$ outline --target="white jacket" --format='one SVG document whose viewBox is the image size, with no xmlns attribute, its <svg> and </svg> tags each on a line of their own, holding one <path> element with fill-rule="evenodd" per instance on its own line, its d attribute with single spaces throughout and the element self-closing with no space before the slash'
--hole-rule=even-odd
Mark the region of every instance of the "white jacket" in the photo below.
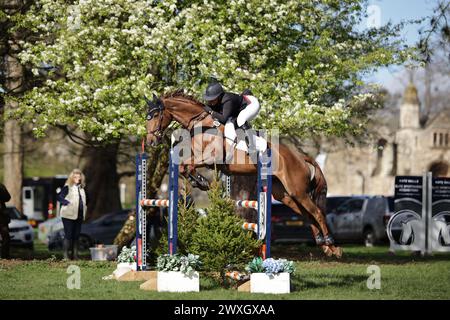
<svg viewBox="0 0 450 320">
<path fill-rule="evenodd" d="M 80 186 L 75 185 L 71 186 L 68 186 L 68 195 L 64 198 L 70 202 L 68 205 L 61 205 L 60 210 L 60 217 L 75 220 L 78 218 L 79 198 L 78 187 L 80 192 L 83 204 L 83 220 L 85 220 L 87 208 L 86 203 L 86 197 L 85 190 Z"/>
</svg>

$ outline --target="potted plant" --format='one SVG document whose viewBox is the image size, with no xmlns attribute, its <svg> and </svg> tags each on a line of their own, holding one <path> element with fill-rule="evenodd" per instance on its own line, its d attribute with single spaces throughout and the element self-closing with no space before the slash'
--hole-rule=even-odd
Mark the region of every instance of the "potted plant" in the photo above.
<svg viewBox="0 0 450 320">
<path fill-rule="evenodd" d="M 188 292 L 192 291 L 199 292 L 199 273 L 197 271 L 201 264 L 198 255 L 189 254 L 186 256 L 178 254 L 171 255 L 165 254 L 158 257 L 157 262 L 157 267 L 158 272 L 157 277 L 157 290 L 160 292 L 166 291 L 167 292 Z"/>
<path fill-rule="evenodd" d="M 289 261 L 285 259 L 280 259 L 276 260 L 271 258 L 264 260 L 260 257 L 256 257 L 247 265 L 246 270 L 250 273 L 250 292 L 255 293 L 272 293 L 276 294 L 281 293 L 290 293 L 290 274 L 295 271 L 295 267 L 293 261 Z"/>
<path fill-rule="evenodd" d="M 132 246 L 131 248 L 126 248 L 128 247 L 124 246 L 121 251 L 117 258 L 118 266 L 117 264 L 117 269 L 125 269 L 136 270 L 136 246 Z"/>
</svg>

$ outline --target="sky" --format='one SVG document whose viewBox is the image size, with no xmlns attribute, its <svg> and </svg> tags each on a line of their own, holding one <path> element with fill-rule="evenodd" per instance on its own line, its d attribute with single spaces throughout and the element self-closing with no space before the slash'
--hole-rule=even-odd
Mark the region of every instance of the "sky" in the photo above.
<svg viewBox="0 0 450 320">
<path fill-rule="evenodd" d="M 435 0 L 370 0 L 369 5 L 379 6 L 381 24 L 385 24 L 390 21 L 397 23 L 401 22 L 403 20 L 416 19 L 431 15 L 438 2 Z M 367 78 L 368 81 L 377 83 L 382 85 L 393 92 L 403 90 L 406 79 L 402 81 L 403 77 L 401 75 L 402 67 L 397 66 L 393 66 L 388 68 L 384 68 L 377 72 Z M 414 24 L 406 26 L 402 32 L 402 36 L 405 40 L 406 44 L 413 45 L 417 43 L 419 39 L 419 29 L 425 25 Z"/>
</svg>

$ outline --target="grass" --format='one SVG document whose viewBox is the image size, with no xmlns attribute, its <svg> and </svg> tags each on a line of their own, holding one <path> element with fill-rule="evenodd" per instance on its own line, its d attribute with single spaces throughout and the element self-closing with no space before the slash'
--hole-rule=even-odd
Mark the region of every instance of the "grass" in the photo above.
<svg viewBox="0 0 450 320">
<path fill-rule="evenodd" d="M 297 300 L 314 299 L 450 299 L 450 256 L 442 254 L 426 257 L 421 257 L 407 252 L 403 252 L 395 255 L 388 253 L 388 248 L 383 246 L 370 248 L 358 246 L 344 246 L 344 257 L 340 260 L 326 258 L 315 248 L 302 245 L 281 245 L 273 246 L 272 250 L 274 258 L 283 257 L 296 260 L 297 272 L 291 277 L 292 289 L 291 294 L 281 295 L 272 295 L 241 293 L 236 290 L 220 288 L 213 280 L 201 276 L 201 293 L 162 293 L 139 290 L 139 282 L 118 282 L 114 280 L 102 280 L 102 277 L 109 275 L 115 268 L 115 262 L 89 262 L 89 252 L 84 252 L 81 260 L 69 262 L 61 261 L 62 252 L 49 252 L 44 245 L 36 243 L 34 252 L 23 250 L 14 250 L 12 260 L 0 260 L 0 299 L 152 299 L 208 300 L 293 299 Z M 66 284 L 68 278 L 67 267 L 72 264 L 80 267 L 81 277 L 81 290 L 68 290 Z M 369 290 L 366 285 L 369 275 L 366 270 L 369 265 L 379 265 L 381 272 L 381 290 Z"/>
</svg>

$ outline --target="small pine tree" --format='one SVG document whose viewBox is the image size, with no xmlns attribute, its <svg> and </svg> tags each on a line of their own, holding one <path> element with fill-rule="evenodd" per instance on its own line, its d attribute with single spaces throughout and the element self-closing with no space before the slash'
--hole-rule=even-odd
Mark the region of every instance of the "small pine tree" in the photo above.
<svg viewBox="0 0 450 320">
<path fill-rule="evenodd" d="M 211 184 L 208 194 L 211 204 L 207 211 L 206 217 L 199 218 L 197 226 L 192 236 L 192 253 L 199 255 L 205 271 L 219 272 L 223 275 L 228 265 L 243 269 L 243 266 L 251 260 L 256 255 L 261 244 L 253 235 L 250 231 L 242 229 L 243 219 L 236 215 L 235 210 L 235 203 L 228 198 L 224 197 L 224 191 L 221 183 L 217 175 L 215 179 Z"/>
</svg>

